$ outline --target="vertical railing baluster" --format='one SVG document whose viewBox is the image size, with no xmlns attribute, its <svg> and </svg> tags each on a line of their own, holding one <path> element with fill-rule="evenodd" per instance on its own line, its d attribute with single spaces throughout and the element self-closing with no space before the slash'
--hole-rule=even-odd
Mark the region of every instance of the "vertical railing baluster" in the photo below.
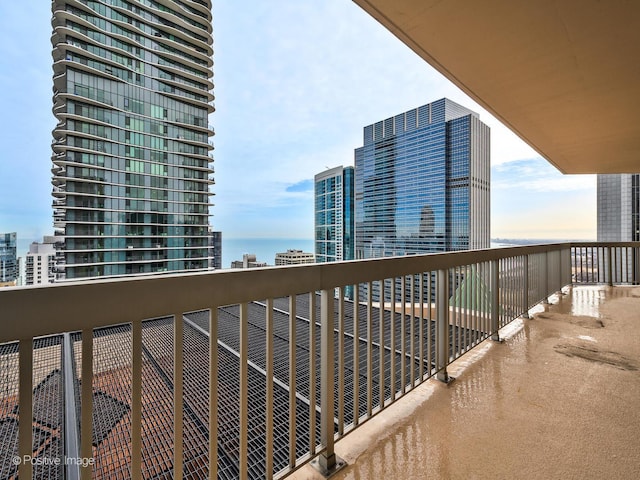
<svg viewBox="0 0 640 480">
<path fill-rule="evenodd" d="M 447 371 L 447 367 L 449 360 L 449 332 L 448 285 L 449 270 L 437 270 L 436 299 L 436 304 L 437 326 L 436 330 L 437 342 L 436 346 L 437 364 L 437 379 L 447 383 L 450 379 Z"/>
<path fill-rule="evenodd" d="M 411 308 L 409 317 L 410 325 L 410 333 L 409 335 L 411 344 L 410 345 L 410 383 L 412 390 L 415 386 L 415 317 L 416 319 L 415 310 L 416 303 L 415 300 L 415 277 L 413 274 L 409 276 L 411 280 L 410 291 L 410 308 Z"/>
<path fill-rule="evenodd" d="M 311 292 L 309 295 L 309 378 L 309 416 L 310 420 L 309 433 L 309 448 L 312 455 L 316 454 L 316 437 L 315 433 L 316 429 L 316 367 L 315 362 L 316 358 L 315 347 L 316 340 L 315 329 L 316 322 L 315 315 L 315 292 Z M 338 372 L 340 374 L 343 369 Z"/>
<path fill-rule="evenodd" d="M 354 344 L 353 353 L 353 364 L 354 368 L 353 377 L 353 423 L 355 428 L 359 423 L 359 396 L 360 392 L 359 371 L 360 354 L 359 327 L 359 285 L 353 285 L 353 292 L 354 297 L 353 302 L 353 318 L 354 322 L 353 327 Z"/>
<path fill-rule="evenodd" d="M 81 389 L 81 447 L 80 452 L 82 458 L 93 458 L 93 451 L 92 447 L 93 437 L 93 329 L 82 329 L 82 336 L 81 375 L 82 378 Z M 81 466 L 81 480 L 90 479 L 92 475 L 92 466 L 91 462 L 86 462 L 89 464 Z"/>
<path fill-rule="evenodd" d="M 469 333 L 470 329 L 469 320 L 469 303 L 468 299 L 469 281 L 469 265 L 461 266 L 461 283 L 464 282 L 465 288 L 460 288 L 460 298 L 462 321 L 462 350 L 465 352 L 470 349 L 470 342 Z"/>
<path fill-rule="evenodd" d="M 470 274 L 473 278 L 468 285 L 469 296 L 468 305 L 473 305 L 471 316 L 470 337 L 470 344 L 475 346 L 478 336 L 478 328 L 479 317 L 482 311 L 478 292 L 481 290 L 479 276 L 479 266 L 476 264 L 470 266 Z"/>
<path fill-rule="evenodd" d="M 174 446 L 174 465 L 173 478 L 179 480 L 183 479 L 183 354 L 184 356 L 183 345 L 184 339 L 183 337 L 184 325 L 182 313 L 174 314 Z"/>
<path fill-rule="evenodd" d="M 33 340 L 19 340 L 19 423 L 18 442 L 19 462 L 18 473 L 20 478 L 32 479 L 33 473 L 33 467 L 31 462 L 20 460 L 33 456 L 32 424 L 33 410 L 33 400 L 32 396 L 33 382 Z M 10 459 L 3 459 L 4 462 Z"/>
<path fill-rule="evenodd" d="M 215 306 L 209 310 L 209 350 L 210 354 L 209 361 L 209 480 L 216 480 L 218 476 L 218 368 L 218 346 L 217 342 L 218 334 L 218 308 Z M 269 434 L 271 431 L 267 418 L 267 466 L 271 460 L 269 454 Z M 267 375 L 267 412 L 272 395 L 269 395 L 269 378 Z M 269 351 L 267 348 L 267 366 L 269 357 Z M 270 478 L 268 474 L 269 469 L 267 468 L 267 478 Z"/>
<path fill-rule="evenodd" d="M 427 318 L 428 322 L 427 341 L 427 355 L 429 367 L 428 375 L 431 376 L 435 365 L 434 350 L 434 346 L 433 344 L 434 340 L 433 335 L 435 331 L 433 323 L 432 300 L 433 295 L 432 280 L 432 272 L 428 271 L 427 286 L 428 309 Z"/>
<path fill-rule="evenodd" d="M 395 401 L 396 395 L 396 337 L 395 333 L 396 313 L 396 304 L 395 300 L 396 296 L 396 278 L 391 278 L 391 282 L 390 289 L 391 287 L 390 302 L 390 399 L 391 403 Z"/>
<path fill-rule="evenodd" d="M 248 412 L 248 385 L 249 381 L 248 374 L 248 311 L 249 307 L 248 303 L 241 303 L 239 306 L 239 369 L 239 419 L 240 423 L 239 440 L 239 476 L 240 480 L 246 480 L 248 477 L 248 423 L 249 419 Z"/>
<path fill-rule="evenodd" d="M 67 332 L 63 334 L 62 339 L 63 344 L 62 349 L 62 371 L 64 406 L 64 441 L 65 455 L 69 458 L 80 458 L 80 442 L 78 428 L 79 422 L 76 409 L 76 395 L 75 382 L 77 378 L 77 373 L 75 369 L 74 352 L 71 334 Z M 64 467 L 66 480 L 80 480 L 80 464 L 70 463 Z"/>
<path fill-rule="evenodd" d="M 380 408 L 383 409 L 385 404 L 385 370 L 384 366 L 385 358 L 385 334 L 384 330 L 385 326 L 385 310 L 382 302 L 379 310 L 379 400 Z M 385 283 L 384 279 L 379 281 L 380 295 L 383 302 L 384 299 Z"/>
<path fill-rule="evenodd" d="M 523 275 L 522 273 L 523 280 L 523 318 L 527 319 L 529 316 L 528 309 L 529 311 L 529 283 L 528 279 L 529 271 L 529 266 L 528 255 L 523 255 Z"/>
<path fill-rule="evenodd" d="M 273 321 L 273 299 L 269 298 L 266 302 L 265 320 L 266 340 L 265 352 L 266 356 L 266 415 L 265 419 L 266 437 L 266 478 L 269 480 L 273 478 L 273 473 L 274 467 L 273 463 L 274 441 L 274 413 L 273 396 L 274 384 L 273 380 L 274 374 L 274 364 L 273 360 L 274 356 Z"/>
<path fill-rule="evenodd" d="M 492 340 L 496 341 L 500 341 L 499 332 L 499 304 L 500 306 L 499 297 L 500 299 L 499 290 L 499 261 L 494 259 L 491 263 L 491 335 Z"/>
<path fill-rule="evenodd" d="M 320 472 L 327 475 L 335 470 L 339 460 L 335 454 L 334 447 L 334 397 L 335 393 L 334 372 L 334 323 L 333 300 L 333 290 L 321 290 L 321 297 L 321 441 L 324 449 L 318 458 L 318 465 Z M 369 289 L 369 300 L 372 293 Z"/>
<path fill-rule="evenodd" d="M 401 383 L 400 385 L 401 393 L 404 394 L 406 389 L 406 351 L 407 353 L 406 344 L 406 275 L 401 276 L 401 293 L 400 298 L 401 302 L 400 319 L 400 328 L 401 344 L 400 348 L 401 354 L 400 371 Z"/>
<path fill-rule="evenodd" d="M 373 380 L 373 365 L 372 351 L 373 347 L 372 316 L 373 308 L 372 304 L 373 288 L 373 284 L 370 280 L 368 284 L 367 319 L 367 398 L 367 415 L 369 418 L 372 416 L 373 388 L 372 384 Z M 380 292 L 381 296 L 381 301 L 383 301 L 383 292 Z"/>
<path fill-rule="evenodd" d="M 543 254 L 544 273 L 543 280 L 543 294 L 544 298 L 543 303 L 548 304 L 549 302 L 548 298 L 550 294 L 549 289 L 549 253 L 545 251 Z"/>
<path fill-rule="evenodd" d="M 296 295 L 292 294 L 289 298 L 289 443 L 289 468 L 295 468 L 296 460 L 296 377 L 296 345 L 297 341 L 296 326 Z M 333 358 L 330 360 L 333 362 Z"/>
<path fill-rule="evenodd" d="M 338 364 L 339 368 L 338 373 L 338 432 L 341 436 L 344 432 L 344 400 L 345 378 L 345 362 L 344 347 L 345 322 L 344 299 L 344 294 L 343 287 L 339 287 L 339 297 L 338 336 Z"/>
<path fill-rule="evenodd" d="M 424 297 L 424 273 L 419 273 L 419 284 L 418 289 L 419 298 L 418 302 L 419 312 L 418 318 L 419 322 L 419 333 L 418 331 L 419 342 L 418 346 L 419 350 L 419 382 L 424 381 L 424 363 L 425 359 L 424 354 L 425 354 L 424 345 Z"/>
<path fill-rule="evenodd" d="M 467 343 L 469 350 L 473 345 L 474 317 L 476 313 L 477 309 L 476 303 L 473 300 L 473 291 L 472 287 L 475 283 L 473 265 L 468 265 L 466 269 L 467 281 L 466 296 L 467 322 Z"/>
<path fill-rule="evenodd" d="M 583 281 L 583 273 L 584 269 L 583 262 L 583 251 L 585 251 L 585 257 L 587 253 L 583 248 L 584 247 L 575 247 L 575 255 L 578 255 L 578 251 L 579 253 L 579 259 L 580 263 L 579 268 L 580 277 L 579 278 L 579 282 L 582 283 Z"/>
<path fill-rule="evenodd" d="M 608 263 L 607 272 L 608 275 L 607 282 L 609 286 L 613 286 L 613 263 L 612 265 L 613 257 L 612 247 L 608 246 L 606 248 L 605 246 L 607 253 L 607 259 Z"/>
<path fill-rule="evenodd" d="M 132 332 L 131 339 L 132 362 L 131 381 L 132 388 L 131 397 L 131 475 L 133 479 L 142 479 L 142 370 L 142 320 L 133 321 L 131 327 Z"/>
</svg>

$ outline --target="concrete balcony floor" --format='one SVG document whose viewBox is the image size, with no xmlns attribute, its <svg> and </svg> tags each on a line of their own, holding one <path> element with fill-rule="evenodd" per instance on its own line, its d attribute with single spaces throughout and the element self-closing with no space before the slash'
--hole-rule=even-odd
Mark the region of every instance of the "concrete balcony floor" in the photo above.
<svg viewBox="0 0 640 480">
<path fill-rule="evenodd" d="M 348 462 L 348 466 L 335 475 L 333 479 L 398 479 L 402 478 L 449 479 L 640 479 L 640 287 L 579 287 L 565 290 L 565 295 L 551 297 L 551 305 L 540 305 L 531 311 L 532 319 L 516 321 L 501 331 L 504 343 L 487 342 L 452 364 L 449 371 L 457 379 L 446 386 L 433 378 L 336 444 L 336 453 Z M 293 478 L 322 478 L 311 466 L 304 466 Z"/>
</svg>

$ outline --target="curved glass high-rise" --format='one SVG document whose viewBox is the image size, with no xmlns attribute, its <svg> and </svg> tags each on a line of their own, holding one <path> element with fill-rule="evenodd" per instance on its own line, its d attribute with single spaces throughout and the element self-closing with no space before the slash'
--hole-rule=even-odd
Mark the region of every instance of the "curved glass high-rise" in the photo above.
<svg viewBox="0 0 640 480">
<path fill-rule="evenodd" d="M 54 0 L 52 4 L 53 84 L 53 112 L 58 121 L 53 133 L 53 200 L 55 233 L 64 237 L 64 270 L 67 280 L 136 274 L 207 269 L 209 264 L 209 213 L 212 178 L 212 130 L 207 117 L 213 110 L 211 0 Z"/>
</svg>

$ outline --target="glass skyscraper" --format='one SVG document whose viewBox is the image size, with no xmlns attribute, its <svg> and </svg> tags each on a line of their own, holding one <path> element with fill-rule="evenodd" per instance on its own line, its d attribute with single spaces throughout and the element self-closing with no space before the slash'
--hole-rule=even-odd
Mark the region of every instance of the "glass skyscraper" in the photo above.
<svg viewBox="0 0 640 480">
<path fill-rule="evenodd" d="M 314 181 L 315 213 L 315 257 L 317 263 L 321 263 L 354 259 L 354 168 L 341 166 L 326 170 L 316 175 Z"/>
<path fill-rule="evenodd" d="M 478 114 L 447 99 L 442 99 L 365 127 L 363 146 L 355 150 L 355 184 L 356 258 L 370 258 L 484 248 L 490 247 L 490 128 L 479 120 Z"/>
<path fill-rule="evenodd" d="M 16 281 L 18 276 L 17 247 L 17 236 L 16 232 L 11 232 L 13 233 L 0 234 L 0 284 L 8 284 Z"/>
<path fill-rule="evenodd" d="M 599 174 L 597 178 L 597 240 L 602 242 L 633 241 L 640 241 L 640 174 Z"/>
<path fill-rule="evenodd" d="M 52 4 L 54 112 L 58 122 L 53 132 L 53 200 L 55 234 L 64 236 L 64 262 L 57 262 L 68 279 L 76 279 L 133 274 L 207 269 L 210 262 L 209 213 L 212 178 L 212 128 L 208 123 L 208 116 L 213 110 L 211 0 L 54 0 Z"/>
</svg>

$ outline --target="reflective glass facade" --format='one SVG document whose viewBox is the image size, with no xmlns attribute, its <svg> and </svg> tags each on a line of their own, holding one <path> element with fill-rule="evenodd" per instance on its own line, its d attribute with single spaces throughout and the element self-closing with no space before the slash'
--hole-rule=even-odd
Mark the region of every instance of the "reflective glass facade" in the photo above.
<svg viewBox="0 0 640 480">
<path fill-rule="evenodd" d="M 640 241 L 640 174 L 600 174 L 597 178 L 597 241 L 613 242 L 618 241 Z"/>
<path fill-rule="evenodd" d="M 356 258 L 370 258 L 472 249 L 489 247 L 490 239 L 489 209 L 490 205 L 490 128 L 480 121 L 477 114 L 447 99 L 443 99 L 364 127 L 364 146 L 355 150 L 355 174 Z"/>
<path fill-rule="evenodd" d="M 57 262 L 67 279 L 75 279 L 133 274 L 207 269 L 210 263 L 209 236 L 210 186 L 213 182 L 211 129 L 207 117 L 213 110 L 211 1 L 103 0 L 54 0 L 52 4 L 54 92 L 53 111 L 58 121 L 53 134 L 53 200 L 55 234 L 64 236 L 64 262 Z"/>
<path fill-rule="evenodd" d="M 354 259 L 354 168 L 339 166 L 315 175 L 315 254 L 316 262 L 320 263 Z"/>
<path fill-rule="evenodd" d="M 7 283 L 16 281 L 18 276 L 17 249 L 17 234 L 13 231 L 12 233 L 0 234 L 0 283 Z"/>
</svg>

